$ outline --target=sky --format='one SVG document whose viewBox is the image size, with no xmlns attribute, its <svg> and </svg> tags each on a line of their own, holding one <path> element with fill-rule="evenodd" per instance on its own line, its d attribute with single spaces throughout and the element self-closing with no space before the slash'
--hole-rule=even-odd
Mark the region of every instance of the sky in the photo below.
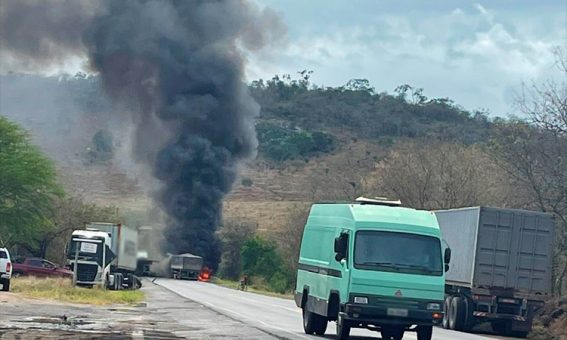
<svg viewBox="0 0 567 340">
<path fill-rule="evenodd" d="M 339 1 L 335 0 L 254 0 L 260 7 L 269 7 L 278 13 L 287 27 L 287 38 L 271 48 L 270 53 L 261 53 L 249 58 L 247 74 L 248 79 L 269 78 L 276 74 L 294 74 L 303 69 L 313 70 L 312 81 L 318 85 L 333 86 L 343 85 L 352 78 L 367 78 L 378 92 L 392 92 L 398 85 L 405 84 L 424 89 L 424 94 L 431 98 L 449 97 L 467 110 L 488 110 L 491 116 L 506 116 L 513 113 L 513 98 L 524 83 L 540 82 L 557 76 L 553 51 L 557 47 L 567 48 L 567 0 L 464 1 L 460 0 L 414 1 L 364 0 Z"/>
</svg>

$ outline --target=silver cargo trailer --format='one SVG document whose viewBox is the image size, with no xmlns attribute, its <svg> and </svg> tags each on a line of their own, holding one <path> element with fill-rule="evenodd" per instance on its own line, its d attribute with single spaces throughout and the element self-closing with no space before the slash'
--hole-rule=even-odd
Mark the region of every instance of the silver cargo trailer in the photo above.
<svg viewBox="0 0 567 340">
<path fill-rule="evenodd" d="M 497 332 L 520 335 L 524 335 L 531 330 L 532 320 L 536 309 L 543 304 L 551 290 L 552 257 L 554 233 L 554 222 L 553 215 L 534 211 L 480 207 L 435 211 L 445 241 L 452 251 L 450 268 L 446 274 L 446 290 L 444 327 L 459 330 L 468 330 L 477 322 L 489 321 Z"/>
</svg>

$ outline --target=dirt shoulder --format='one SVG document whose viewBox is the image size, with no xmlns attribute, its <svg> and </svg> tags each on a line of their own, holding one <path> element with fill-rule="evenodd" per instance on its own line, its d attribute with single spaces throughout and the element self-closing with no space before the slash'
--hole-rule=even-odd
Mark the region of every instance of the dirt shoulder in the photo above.
<svg viewBox="0 0 567 340">
<path fill-rule="evenodd" d="M 144 279 L 143 291 L 146 298 L 145 302 L 134 305 L 95 306 L 26 298 L 16 294 L 0 292 L 0 339 L 147 339 L 220 339 L 224 338 L 269 339 L 269 335 L 235 320 L 219 314 L 195 302 L 181 297 Z"/>
</svg>

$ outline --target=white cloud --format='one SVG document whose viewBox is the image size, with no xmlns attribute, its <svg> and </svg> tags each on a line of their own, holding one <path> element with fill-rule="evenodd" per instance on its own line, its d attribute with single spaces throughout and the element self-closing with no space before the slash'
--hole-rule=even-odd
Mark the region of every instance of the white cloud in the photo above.
<svg viewBox="0 0 567 340">
<path fill-rule="evenodd" d="M 268 71 L 280 70 L 276 73 L 294 73 L 298 70 L 306 68 L 314 70 L 313 80 L 326 85 L 342 85 L 351 78 L 362 77 L 368 78 L 378 90 L 392 90 L 397 85 L 407 83 L 424 88 L 427 95 L 438 97 L 450 97 L 467 109 L 488 108 L 496 114 L 504 114 L 510 111 L 509 94 L 510 88 L 519 87 L 522 81 L 541 79 L 549 74 L 549 69 L 553 62 L 552 48 L 560 43 L 565 36 L 564 30 L 557 33 L 556 21 L 522 24 L 533 14 L 529 12 L 511 15 L 506 11 L 497 11 L 477 3 L 472 7 L 447 8 L 446 12 L 437 12 L 421 10 L 413 13 L 377 13 L 368 20 L 334 27 L 315 32 L 303 26 L 298 35 L 290 37 L 290 44 L 271 65 Z M 312 25 L 326 28 L 329 24 L 313 19 Z M 265 73 L 264 78 L 273 76 Z M 256 70 L 257 75 L 263 70 Z"/>
</svg>

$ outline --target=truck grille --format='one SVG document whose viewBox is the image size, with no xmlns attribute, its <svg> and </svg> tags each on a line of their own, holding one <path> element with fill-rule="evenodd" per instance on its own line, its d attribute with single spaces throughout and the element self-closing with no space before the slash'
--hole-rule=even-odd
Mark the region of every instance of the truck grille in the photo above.
<svg viewBox="0 0 567 340">
<path fill-rule="evenodd" d="M 77 279 L 78 281 L 87 282 L 92 282 L 95 280 L 98 268 L 98 266 L 97 265 L 85 264 L 78 264 L 77 275 Z"/>
</svg>

